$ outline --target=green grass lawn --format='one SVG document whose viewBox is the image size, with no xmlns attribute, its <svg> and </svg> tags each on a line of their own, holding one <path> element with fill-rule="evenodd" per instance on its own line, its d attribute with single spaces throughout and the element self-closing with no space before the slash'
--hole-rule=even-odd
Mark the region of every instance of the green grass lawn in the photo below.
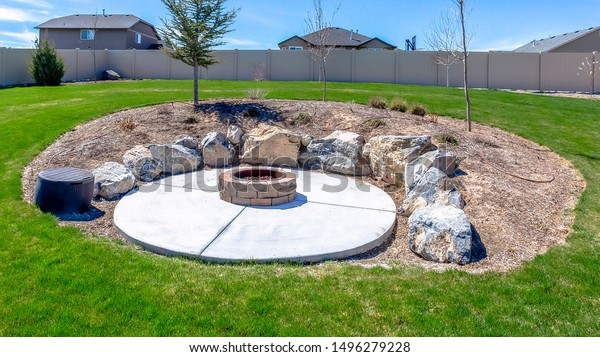
<svg viewBox="0 0 600 357">
<path fill-rule="evenodd" d="M 341 335 L 466 336 L 600 336 L 600 101 L 548 97 L 493 91 L 473 91 L 473 116 L 476 121 L 497 126 L 547 146 L 575 164 L 589 184 L 576 210 L 575 232 L 569 237 L 567 245 L 558 247 L 526 264 L 522 269 L 505 274 L 470 275 L 458 272 L 434 273 L 415 267 L 399 265 L 390 270 L 358 267 L 332 262 L 316 266 L 276 265 L 213 265 L 195 261 L 161 257 L 120 242 L 85 236 L 78 229 L 58 227 L 56 219 L 21 201 L 20 172 L 32 158 L 63 133 L 78 124 L 126 108 L 179 100 L 191 100 L 191 81 L 140 81 L 63 86 L 56 88 L 19 88 L 0 90 L 0 336 L 270 336 Z M 411 103 L 420 103 L 438 114 L 464 118 L 461 89 L 375 84 L 329 84 L 329 99 L 365 103 L 373 95 L 404 97 Z M 319 99 L 320 83 L 302 83 L 202 81 L 202 97 L 243 97 L 247 89 L 259 86 L 268 91 L 268 98 L 297 99 Z"/>
</svg>

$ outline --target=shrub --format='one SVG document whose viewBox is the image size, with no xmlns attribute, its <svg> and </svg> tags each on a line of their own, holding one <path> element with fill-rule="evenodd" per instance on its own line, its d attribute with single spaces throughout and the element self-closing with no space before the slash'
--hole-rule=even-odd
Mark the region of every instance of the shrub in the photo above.
<svg viewBox="0 0 600 357">
<path fill-rule="evenodd" d="M 189 124 L 193 124 L 198 123 L 198 119 L 194 116 L 188 116 L 184 121 L 184 123 Z"/>
<path fill-rule="evenodd" d="M 381 126 L 385 126 L 386 124 L 384 119 L 380 118 L 372 118 L 367 122 L 368 126 L 372 129 L 375 129 Z"/>
<path fill-rule="evenodd" d="M 57 86 L 61 84 L 61 81 L 65 73 L 65 68 L 64 63 L 60 57 L 59 58 L 55 50 L 47 41 L 42 41 L 32 56 L 32 61 L 29 67 L 29 71 L 34 80 L 36 85 L 41 86 Z"/>
<path fill-rule="evenodd" d="M 390 109 L 395 111 L 406 112 L 408 109 L 408 105 L 406 101 L 400 98 L 396 97 L 394 97 L 391 102 L 390 105 Z"/>
<path fill-rule="evenodd" d="M 427 111 L 422 105 L 418 104 L 412 107 L 410 111 L 411 113 L 411 114 L 423 117 L 427 115 Z"/>
<path fill-rule="evenodd" d="M 309 123 L 312 119 L 311 115 L 308 113 L 304 112 L 300 112 L 296 115 L 295 120 L 295 121 L 301 124 L 305 124 Z"/>
<path fill-rule="evenodd" d="M 121 120 L 120 125 L 121 130 L 126 131 L 130 130 L 129 131 L 134 129 L 137 125 L 133 119 L 133 118 L 128 117 Z"/>
<path fill-rule="evenodd" d="M 387 107 L 387 100 L 384 98 L 380 96 L 374 96 L 369 99 L 369 105 L 374 108 L 382 109 L 386 109 Z"/>
<path fill-rule="evenodd" d="M 460 143 L 458 139 L 452 135 L 448 133 L 441 133 L 435 136 L 435 138 L 441 143 L 458 146 Z"/>
<path fill-rule="evenodd" d="M 265 99 L 268 93 L 268 92 L 264 90 L 259 88 L 254 88 L 256 89 L 251 89 L 247 90 L 246 95 L 248 99 L 255 100 L 260 100 Z"/>
</svg>

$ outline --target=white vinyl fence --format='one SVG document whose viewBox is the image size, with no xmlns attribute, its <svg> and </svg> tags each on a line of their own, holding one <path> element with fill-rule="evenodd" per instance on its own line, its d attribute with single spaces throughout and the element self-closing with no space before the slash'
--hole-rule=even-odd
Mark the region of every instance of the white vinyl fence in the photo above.
<svg viewBox="0 0 600 357">
<path fill-rule="evenodd" d="M 579 69 L 587 57 L 590 63 L 594 62 L 594 55 L 581 53 L 547 53 L 475 52 L 470 54 L 469 70 L 470 86 L 477 88 L 553 91 L 571 91 L 590 92 L 592 82 L 589 76 Z M 436 64 L 433 52 L 335 50 L 327 59 L 328 80 L 340 82 L 370 82 L 446 86 L 446 68 Z M 263 80 L 283 81 L 319 81 L 319 71 L 309 51 L 260 50 L 221 50 L 214 53 L 221 62 L 201 71 L 201 78 L 206 79 L 239 80 L 253 80 L 260 76 Z M 96 75 L 99 79 L 102 70 L 111 69 L 117 71 L 123 78 L 140 79 L 191 79 L 193 75 L 191 67 L 170 58 L 159 50 L 97 50 L 96 55 Z M 0 48 L 0 86 L 6 86 L 33 83 L 27 69 L 33 50 Z M 57 50 L 67 66 L 64 81 L 77 81 L 94 79 L 93 53 L 89 50 L 72 50 Z M 451 67 L 449 73 L 450 86 L 462 87 L 462 64 L 458 62 Z M 598 69 L 595 74 L 594 92 L 600 84 Z"/>
</svg>

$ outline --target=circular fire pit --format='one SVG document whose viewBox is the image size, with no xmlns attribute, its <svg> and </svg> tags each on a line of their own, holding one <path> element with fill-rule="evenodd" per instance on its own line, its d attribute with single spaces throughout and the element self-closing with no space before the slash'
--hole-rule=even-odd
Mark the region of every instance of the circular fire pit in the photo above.
<svg viewBox="0 0 600 357">
<path fill-rule="evenodd" d="M 222 200 L 235 204 L 249 206 L 274 206 L 287 203 L 293 201 L 296 195 L 296 175 L 292 173 L 272 168 L 264 167 L 238 167 L 220 174 L 218 182 L 219 193 Z"/>
</svg>

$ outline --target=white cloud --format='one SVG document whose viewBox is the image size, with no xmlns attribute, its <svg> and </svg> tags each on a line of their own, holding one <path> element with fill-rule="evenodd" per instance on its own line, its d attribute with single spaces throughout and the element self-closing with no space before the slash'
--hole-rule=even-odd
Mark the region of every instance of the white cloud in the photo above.
<svg viewBox="0 0 600 357">
<path fill-rule="evenodd" d="M 40 8 L 52 8 L 52 5 L 47 2 L 43 0 L 11 0 L 9 1 L 14 2 Z"/>
<path fill-rule="evenodd" d="M 226 41 L 228 45 L 241 46 L 256 46 L 260 45 L 260 43 L 253 40 L 246 39 L 230 38 L 225 38 L 225 43 Z"/>
<path fill-rule="evenodd" d="M 25 42 L 30 43 L 36 39 L 38 34 L 34 32 L 27 30 L 22 31 L 24 32 L 18 32 L 0 31 L 0 36 L 7 37 L 8 37 L 19 40 L 21 42 Z"/>
<path fill-rule="evenodd" d="M 502 38 L 487 44 L 480 44 L 477 46 L 473 46 L 475 51 L 481 51 L 485 52 L 490 51 L 511 51 L 531 41 L 533 39 L 518 38 L 514 38 Z"/>
<path fill-rule="evenodd" d="M 44 21 L 47 17 L 48 12 L 44 11 L 26 11 L 16 8 L 0 7 L 0 21 L 25 22 L 37 22 Z"/>
</svg>

